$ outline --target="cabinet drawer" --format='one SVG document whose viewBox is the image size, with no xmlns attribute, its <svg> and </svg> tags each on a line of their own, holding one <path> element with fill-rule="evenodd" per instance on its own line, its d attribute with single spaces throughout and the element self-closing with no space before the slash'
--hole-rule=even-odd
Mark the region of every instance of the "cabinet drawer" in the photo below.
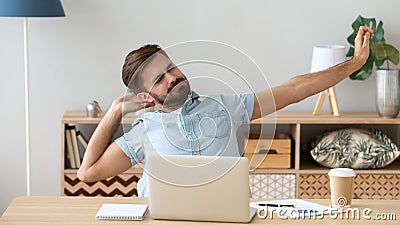
<svg viewBox="0 0 400 225">
<path fill-rule="evenodd" d="M 246 147 L 245 152 L 249 154 L 254 153 L 262 153 L 268 151 L 269 148 L 270 152 L 270 153 L 281 154 L 290 154 L 291 150 L 291 144 L 290 139 L 284 139 L 280 140 L 280 139 L 275 140 L 261 139 L 248 139 Z"/>
<path fill-rule="evenodd" d="M 257 134 L 251 134 L 249 139 L 247 140 L 245 150 L 245 156 L 249 159 L 251 168 L 258 168 L 262 169 L 269 168 L 290 168 L 291 150 L 291 140 L 288 135 L 282 133 L 278 133 L 273 140 L 267 139 L 258 138 Z"/>
<path fill-rule="evenodd" d="M 245 154 L 245 157 L 247 157 L 250 163 L 250 168 L 253 169 L 259 168 L 260 169 L 275 168 L 282 169 L 286 169 L 290 168 L 290 154 L 266 154 L 268 155 L 262 154 Z"/>
</svg>

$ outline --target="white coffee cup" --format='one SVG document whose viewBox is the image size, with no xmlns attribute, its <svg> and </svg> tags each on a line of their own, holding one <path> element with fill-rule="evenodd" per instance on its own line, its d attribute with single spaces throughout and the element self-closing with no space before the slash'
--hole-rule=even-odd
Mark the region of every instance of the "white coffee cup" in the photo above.
<svg viewBox="0 0 400 225">
<path fill-rule="evenodd" d="M 334 168 L 336 169 L 331 169 L 328 173 L 330 180 L 331 199 L 331 203 L 332 207 L 338 208 L 349 207 L 351 204 L 353 192 L 353 184 L 355 175 L 356 175 L 353 169 L 345 168 Z"/>
</svg>

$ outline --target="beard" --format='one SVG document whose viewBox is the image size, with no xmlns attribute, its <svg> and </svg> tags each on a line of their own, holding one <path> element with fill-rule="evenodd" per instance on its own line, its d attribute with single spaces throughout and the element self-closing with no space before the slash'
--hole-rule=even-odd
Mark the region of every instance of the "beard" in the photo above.
<svg viewBox="0 0 400 225">
<path fill-rule="evenodd" d="M 177 108 L 181 107 L 186 100 L 191 91 L 190 86 L 188 82 L 185 78 L 178 78 L 177 80 L 168 87 L 167 94 L 166 96 L 161 96 L 151 92 L 149 93 L 159 104 L 163 105 L 163 108 Z"/>
</svg>

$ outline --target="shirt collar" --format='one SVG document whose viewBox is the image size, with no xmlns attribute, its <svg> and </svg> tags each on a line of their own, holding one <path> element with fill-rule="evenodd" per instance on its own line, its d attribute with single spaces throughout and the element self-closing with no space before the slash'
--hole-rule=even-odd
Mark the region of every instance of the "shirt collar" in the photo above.
<svg viewBox="0 0 400 225">
<path fill-rule="evenodd" d="M 199 96 L 196 92 L 192 91 L 191 92 L 188 96 L 186 100 L 182 106 L 182 107 L 174 111 L 180 110 L 182 114 L 186 115 L 188 111 L 189 111 L 193 109 L 199 102 Z M 155 107 L 155 112 L 158 113 L 164 113 L 159 107 Z"/>
</svg>

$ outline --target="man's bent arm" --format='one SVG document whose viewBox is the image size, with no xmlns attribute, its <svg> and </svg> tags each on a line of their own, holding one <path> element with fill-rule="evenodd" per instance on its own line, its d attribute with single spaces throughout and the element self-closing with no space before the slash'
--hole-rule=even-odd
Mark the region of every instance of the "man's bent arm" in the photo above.
<svg viewBox="0 0 400 225">
<path fill-rule="evenodd" d="M 254 100 L 254 108 L 252 118 L 252 120 L 259 118 L 281 109 L 292 103 L 296 103 L 308 97 L 330 88 L 349 76 L 351 74 L 359 69 L 366 61 L 369 55 L 369 39 L 372 37 L 373 33 L 372 29 L 365 27 L 360 27 L 358 34 L 355 40 L 355 50 L 354 57 L 350 60 L 344 62 L 328 69 L 322 71 L 295 77 L 281 85 L 267 90 L 255 93 Z"/>
<path fill-rule="evenodd" d="M 84 157 L 82 164 L 77 173 L 79 179 L 86 182 L 92 182 L 102 180 L 106 178 L 120 174 L 132 166 L 130 159 L 115 142 L 111 143 L 112 138 L 122 119 L 122 103 L 121 98 L 115 101 L 102 119 L 98 125 L 89 142 Z"/>
</svg>

